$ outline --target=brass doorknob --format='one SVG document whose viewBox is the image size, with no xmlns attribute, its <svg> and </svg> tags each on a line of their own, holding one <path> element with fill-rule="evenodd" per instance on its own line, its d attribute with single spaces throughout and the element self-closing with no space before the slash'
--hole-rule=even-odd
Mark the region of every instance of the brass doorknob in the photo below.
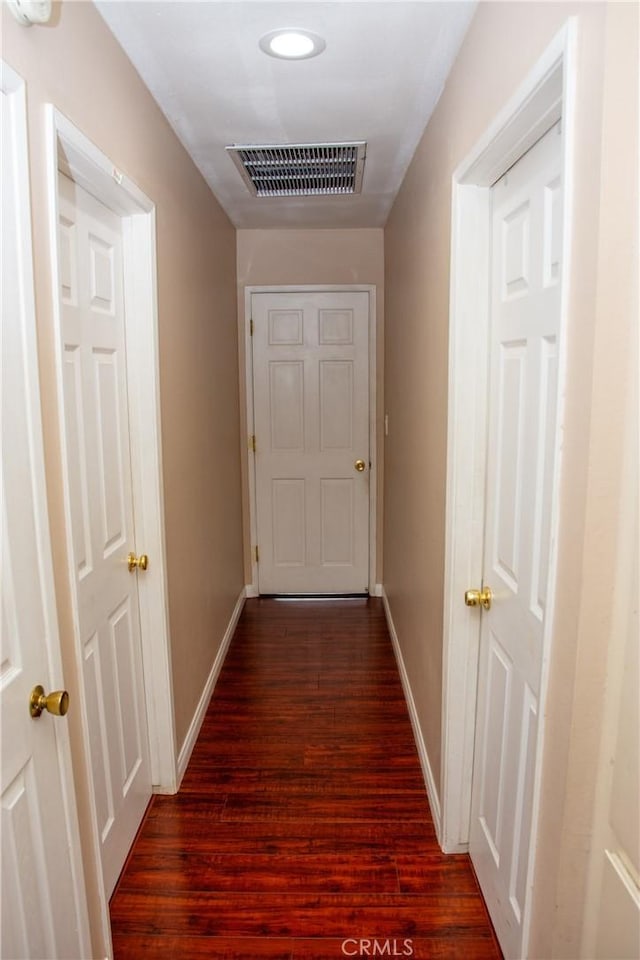
<svg viewBox="0 0 640 960">
<path fill-rule="evenodd" d="M 365 461 L 361 459 L 359 459 L 355 461 L 354 466 L 357 472 L 362 472 L 365 470 L 366 466 Z"/>
<path fill-rule="evenodd" d="M 491 588 L 486 586 L 481 589 L 483 590 L 471 589 L 466 591 L 464 599 L 467 606 L 474 607 L 480 605 L 486 610 L 490 609 L 492 604 L 493 594 Z"/>
<path fill-rule="evenodd" d="M 32 690 L 29 703 L 30 712 L 31 718 L 38 718 L 44 710 L 56 716 L 65 716 L 68 711 L 69 705 L 69 693 L 65 690 L 52 692 L 46 696 L 44 689 L 41 685 L 38 685 Z"/>
<path fill-rule="evenodd" d="M 141 554 L 139 558 L 133 553 L 129 553 L 127 559 L 128 568 L 129 572 L 133 572 L 137 567 L 141 570 L 146 571 L 148 567 L 149 561 L 147 554 Z"/>
</svg>

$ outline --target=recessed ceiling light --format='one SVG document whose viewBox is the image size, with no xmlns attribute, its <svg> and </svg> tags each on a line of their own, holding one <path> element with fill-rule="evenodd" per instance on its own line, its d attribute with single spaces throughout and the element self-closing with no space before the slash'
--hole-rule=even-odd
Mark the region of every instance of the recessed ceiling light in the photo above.
<svg viewBox="0 0 640 960">
<path fill-rule="evenodd" d="M 325 48 L 326 44 L 323 38 L 308 31 L 295 29 L 279 29 L 265 34 L 259 41 L 260 48 L 269 55 L 278 58 L 299 60 L 313 57 L 319 55 Z"/>
<path fill-rule="evenodd" d="M 49 21 L 51 14 L 51 0 L 8 0 L 8 5 L 11 12 L 17 21 L 24 26 L 30 26 L 33 24 L 44 24 Z"/>
</svg>

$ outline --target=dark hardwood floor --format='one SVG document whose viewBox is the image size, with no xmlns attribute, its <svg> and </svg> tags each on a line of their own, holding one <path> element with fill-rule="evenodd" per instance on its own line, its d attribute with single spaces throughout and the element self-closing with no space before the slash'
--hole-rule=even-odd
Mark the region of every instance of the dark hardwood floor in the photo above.
<svg viewBox="0 0 640 960">
<path fill-rule="evenodd" d="M 115 960 L 227 958 L 237 960 L 332 960 L 349 956 L 411 956 L 436 960 L 494 960 L 501 957 L 467 856 L 443 856 L 438 848 L 416 749 L 381 602 L 373 599 L 294 603 L 264 599 L 247 601 L 178 796 L 154 797 L 110 904 Z"/>
</svg>

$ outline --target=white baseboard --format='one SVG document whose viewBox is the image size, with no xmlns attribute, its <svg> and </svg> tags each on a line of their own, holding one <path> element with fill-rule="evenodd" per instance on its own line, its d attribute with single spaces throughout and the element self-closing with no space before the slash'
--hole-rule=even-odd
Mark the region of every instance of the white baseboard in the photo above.
<svg viewBox="0 0 640 960">
<path fill-rule="evenodd" d="M 403 658 L 399 641 L 393 620 L 387 596 L 383 586 L 382 595 L 387 623 L 392 642 L 415 739 L 437 837 L 441 845 L 441 815 L 440 802 L 432 769 L 429 759 L 425 742 L 420 726 L 416 707 Z"/>
<path fill-rule="evenodd" d="M 382 584 L 375 584 L 374 593 L 372 594 L 376 597 L 382 597 L 383 595 L 383 588 Z"/>
<path fill-rule="evenodd" d="M 196 742 L 217 680 L 223 664 L 227 651 L 245 602 L 246 591 L 244 587 L 239 596 L 212 667 L 186 737 L 179 754 L 177 776 L 179 788 Z"/>
</svg>

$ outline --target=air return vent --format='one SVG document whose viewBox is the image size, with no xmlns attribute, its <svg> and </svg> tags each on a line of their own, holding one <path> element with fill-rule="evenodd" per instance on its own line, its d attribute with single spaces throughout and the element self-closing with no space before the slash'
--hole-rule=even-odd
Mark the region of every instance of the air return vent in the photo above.
<svg viewBox="0 0 640 960">
<path fill-rule="evenodd" d="M 226 147 L 251 192 L 258 197 L 285 197 L 353 194 L 361 191 L 364 164 L 366 153 L 366 142 L 327 144 L 259 145 L 235 145 Z"/>
</svg>

